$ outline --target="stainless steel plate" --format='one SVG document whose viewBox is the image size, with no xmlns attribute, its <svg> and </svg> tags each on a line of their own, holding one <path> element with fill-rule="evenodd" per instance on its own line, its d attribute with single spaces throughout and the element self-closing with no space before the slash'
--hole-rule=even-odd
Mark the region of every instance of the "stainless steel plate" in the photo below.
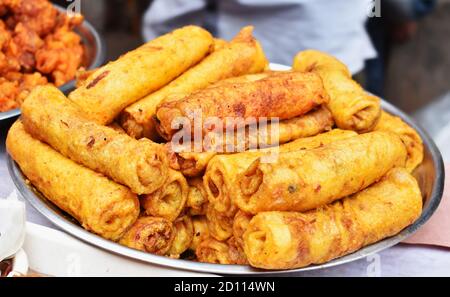
<svg viewBox="0 0 450 297">
<path fill-rule="evenodd" d="M 79 27 L 75 29 L 75 32 L 81 36 L 83 45 L 85 50 L 82 64 L 88 69 L 93 69 L 98 67 L 102 65 L 105 59 L 105 49 L 104 44 L 101 38 L 94 28 L 89 22 L 85 20 Z M 0 112 L 0 121 L 12 118 L 18 116 L 20 113 L 20 109 L 18 108 L 5 112 Z M 72 80 L 58 88 L 66 94 L 71 91 L 75 88 L 75 80 Z M 62 11 L 64 9 L 56 5 L 55 5 L 58 9 Z"/>
</svg>

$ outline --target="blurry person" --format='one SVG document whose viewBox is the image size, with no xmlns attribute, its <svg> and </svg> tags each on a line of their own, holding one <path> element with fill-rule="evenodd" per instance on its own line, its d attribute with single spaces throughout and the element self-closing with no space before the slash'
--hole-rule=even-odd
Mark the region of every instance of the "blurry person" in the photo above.
<svg viewBox="0 0 450 297">
<path fill-rule="evenodd" d="M 248 25 L 254 25 L 256 38 L 260 40 L 268 57 L 271 62 L 291 65 L 293 58 L 298 51 L 306 49 L 317 49 L 332 54 L 347 64 L 353 74 L 361 71 L 364 67 L 365 60 L 374 58 L 376 54 L 365 28 L 365 23 L 373 0 L 227 0 L 154 0 L 145 14 L 143 25 L 143 34 L 145 39 L 149 40 L 183 25 L 192 24 L 199 25 L 209 30 L 216 36 L 230 40 L 242 27 Z"/>
</svg>

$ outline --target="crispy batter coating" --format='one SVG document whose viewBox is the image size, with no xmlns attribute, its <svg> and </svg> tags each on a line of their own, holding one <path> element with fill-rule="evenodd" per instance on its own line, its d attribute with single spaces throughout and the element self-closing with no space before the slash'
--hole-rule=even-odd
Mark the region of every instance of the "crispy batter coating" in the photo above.
<svg viewBox="0 0 450 297">
<path fill-rule="evenodd" d="M 226 242 L 219 241 L 213 238 L 208 238 L 200 243 L 196 250 L 196 254 L 198 261 L 207 263 L 220 264 L 248 264 L 246 257 L 241 248 L 237 246 L 233 238 L 231 238 Z"/>
<path fill-rule="evenodd" d="M 128 134 L 136 138 L 146 137 L 152 139 L 157 139 L 158 135 L 155 128 L 155 124 L 152 118 L 155 115 L 157 106 L 165 99 L 173 94 L 188 94 L 205 87 L 220 80 L 245 74 L 261 72 L 267 67 L 268 62 L 259 43 L 252 35 L 253 27 L 245 27 L 239 33 L 231 42 L 224 44 L 215 40 L 214 44 L 215 50 L 198 64 L 187 71 L 165 87 L 145 97 L 134 104 L 126 108 L 122 113 L 120 119 L 122 125 Z"/>
<path fill-rule="evenodd" d="M 192 216 L 192 221 L 194 230 L 194 234 L 193 239 L 189 248 L 191 250 L 195 252 L 197 248 L 197 247 L 200 243 L 201 242 L 210 237 L 209 229 L 207 224 L 207 220 L 205 216 L 194 216 L 193 218 Z"/>
<path fill-rule="evenodd" d="M 194 229 L 191 216 L 184 216 L 179 218 L 173 222 L 174 230 L 175 236 L 174 234 L 174 239 L 170 248 L 167 254 L 173 258 L 179 258 L 181 254 L 187 250 L 191 245 L 194 235 Z"/>
<path fill-rule="evenodd" d="M 233 237 L 231 238 L 234 238 L 235 244 L 241 248 L 243 248 L 244 244 L 243 240 L 243 236 L 247 229 L 250 222 L 254 215 L 238 210 L 234 218 L 233 225 Z"/>
<path fill-rule="evenodd" d="M 157 109 L 156 115 L 158 123 L 157 128 L 161 136 L 169 140 L 179 130 L 171 128 L 176 118 L 185 117 L 191 122 L 191 127 L 195 127 L 192 114 L 200 124 L 205 134 L 210 130 L 204 125 L 208 120 L 215 117 L 222 121 L 223 128 L 237 128 L 237 123 L 233 121 L 226 121 L 226 118 L 240 118 L 245 121 L 276 117 L 280 120 L 285 120 L 305 114 L 314 108 L 328 101 L 328 97 L 323 87 L 322 81 L 319 76 L 313 73 L 289 72 L 277 72 L 269 75 L 265 78 L 255 81 L 246 81 L 223 84 L 217 84 L 196 92 L 180 100 L 162 103 Z"/>
<path fill-rule="evenodd" d="M 404 122 L 398 117 L 393 116 L 388 113 L 383 111 L 380 120 L 376 126 L 374 130 L 377 131 L 387 131 L 395 133 L 399 135 L 405 145 L 408 154 L 406 162 L 406 169 L 411 172 L 423 161 L 424 151 L 423 144 L 422 140 L 419 135 L 414 129 Z"/>
<path fill-rule="evenodd" d="M 77 103 L 90 118 L 101 124 L 107 124 L 113 121 L 124 108 L 145 96 L 161 88 L 198 62 L 209 53 L 213 46 L 213 39 L 210 33 L 200 27 L 192 26 L 186 26 L 155 39 L 111 62 L 97 70 L 75 90 L 69 95 L 69 99 Z"/>
<path fill-rule="evenodd" d="M 153 193 L 144 195 L 140 199 L 142 208 L 145 210 L 146 214 L 159 217 L 162 217 L 170 221 L 174 221 L 178 217 L 185 207 L 189 191 L 189 187 L 185 177 L 180 172 L 170 169 L 169 169 L 165 184 Z"/>
<path fill-rule="evenodd" d="M 263 212 L 258 214 L 252 219 L 244 236 L 244 249 L 251 266 L 267 269 L 289 269 L 303 267 L 312 264 L 319 264 L 350 253 L 375 242 L 398 233 L 404 228 L 411 224 L 420 216 L 422 207 L 422 197 L 416 180 L 403 168 L 396 168 L 391 171 L 379 182 L 362 191 L 335 203 L 305 213 L 289 212 Z"/>
<path fill-rule="evenodd" d="M 189 214 L 193 216 L 196 215 L 205 215 L 208 201 L 206 190 L 204 187 L 203 180 L 200 176 L 195 178 L 189 178 L 188 180 L 189 188 L 189 192 L 186 204 L 187 207 L 189 207 Z"/>
<path fill-rule="evenodd" d="M 168 167 L 166 156 L 161 145 L 153 143 L 149 139 L 136 140 L 126 135 L 108 127 L 99 125 L 85 118 L 75 104 L 66 98 L 63 93 L 53 86 L 48 85 L 35 88 L 24 102 L 22 108 L 22 118 L 27 131 L 35 137 L 49 144 L 64 155 L 75 161 L 103 174 L 122 184 L 129 186 L 132 191 L 138 194 L 151 193 L 160 188 L 165 183 Z"/>
<path fill-rule="evenodd" d="M 223 214 L 219 212 L 210 204 L 208 204 L 206 215 L 209 231 L 211 236 L 220 241 L 228 240 L 233 234 L 233 216 L 228 216 Z"/>
<path fill-rule="evenodd" d="M 136 220 L 139 214 L 139 205 L 137 197 L 127 188 L 114 182 L 103 176 L 66 158 L 45 144 L 31 137 L 25 130 L 22 123 L 18 120 L 9 131 L 6 143 L 8 152 L 17 163 L 28 180 L 49 200 L 76 219 L 86 229 L 108 239 L 118 240 L 123 234 Z"/>
<path fill-rule="evenodd" d="M 294 59 L 293 65 L 293 69 L 304 72 L 311 72 L 319 74 L 330 97 L 330 101 L 327 105 L 332 113 L 338 127 L 342 129 L 354 130 L 358 132 L 367 132 L 372 130 L 375 126 L 381 114 L 381 107 L 379 98 L 366 93 L 364 89 L 356 82 L 352 79 L 351 74 L 345 65 L 335 58 L 324 53 L 314 50 L 308 50 L 298 53 Z"/>
<path fill-rule="evenodd" d="M 137 219 L 134 225 L 130 228 L 120 240 L 119 243 L 128 247 L 154 254 L 163 255 L 167 253 L 171 247 L 175 237 L 175 234 L 173 224 L 169 221 L 163 218 L 147 216 L 142 216 Z"/>
<path fill-rule="evenodd" d="M 378 180 L 394 167 L 404 167 L 406 160 L 406 149 L 400 138 L 395 133 L 376 131 L 337 141 L 316 149 L 292 152 L 281 152 L 275 162 L 269 163 L 261 163 L 259 159 L 253 162 L 238 178 L 241 194 L 236 196 L 235 200 L 239 208 L 247 212 L 255 214 L 259 212 L 276 210 L 285 211 L 306 211 L 332 202 L 336 200 L 360 191 Z"/>
<path fill-rule="evenodd" d="M 233 216 L 237 210 L 235 204 L 238 197 L 242 195 L 239 184 L 239 176 L 258 158 L 271 152 L 277 152 L 278 147 L 258 151 L 254 151 L 230 155 L 219 155 L 213 158 L 209 163 L 203 179 L 209 202 L 219 212 L 227 216 Z M 356 132 L 336 129 L 329 132 L 306 138 L 301 138 L 292 142 L 283 145 L 279 147 L 279 153 L 283 152 L 296 151 L 315 148 L 340 140 L 352 137 L 357 135 Z"/>
</svg>

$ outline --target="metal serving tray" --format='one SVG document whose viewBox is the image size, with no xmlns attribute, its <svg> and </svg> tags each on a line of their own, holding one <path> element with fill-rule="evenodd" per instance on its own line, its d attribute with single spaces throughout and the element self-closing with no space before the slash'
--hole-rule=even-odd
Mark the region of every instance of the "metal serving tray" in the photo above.
<svg viewBox="0 0 450 297">
<path fill-rule="evenodd" d="M 68 233 L 88 243 L 111 252 L 156 265 L 194 271 L 221 274 L 268 274 L 297 272 L 321 269 L 346 263 L 360 259 L 388 248 L 404 240 L 420 228 L 432 215 L 438 206 L 442 198 L 444 183 L 444 167 L 441 155 L 435 144 L 428 134 L 403 112 L 386 101 L 382 101 L 382 106 L 385 111 L 398 116 L 417 130 L 424 142 L 424 161 L 413 173 L 417 179 L 423 196 L 423 212 L 417 221 L 396 235 L 363 248 L 353 253 L 320 265 L 312 265 L 304 268 L 288 270 L 267 271 L 241 265 L 226 265 L 202 263 L 187 260 L 173 259 L 167 257 L 155 255 L 131 249 L 100 237 L 83 229 L 74 219 L 54 205 L 35 189 L 27 183 L 26 179 L 15 162 L 8 155 L 8 169 L 13 181 L 21 195 L 33 205 L 39 212 L 53 223 Z M 281 70 L 285 68 L 273 65 L 276 70 Z"/>
</svg>

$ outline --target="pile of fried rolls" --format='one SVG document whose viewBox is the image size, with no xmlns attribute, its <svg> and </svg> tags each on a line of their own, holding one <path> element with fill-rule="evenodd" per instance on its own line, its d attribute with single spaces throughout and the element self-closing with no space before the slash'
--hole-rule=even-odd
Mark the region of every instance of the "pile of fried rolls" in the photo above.
<svg viewBox="0 0 450 297">
<path fill-rule="evenodd" d="M 347 67 L 333 56 L 313 50 L 302 51 L 295 56 L 292 71 L 270 71 L 262 46 L 253 35 L 251 26 L 245 27 L 230 41 L 214 38 L 208 31 L 196 26 L 186 26 L 151 41 L 96 70 L 82 75 L 77 89 L 67 96 L 51 85 L 35 88 L 22 105 L 22 116 L 10 129 L 7 139 L 7 149 L 33 187 L 61 209 L 71 215 L 87 230 L 132 249 L 163 256 L 220 264 L 250 265 L 261 269 L 293 269 L 326 262 L 396 234 L 416 220 L 421 214 L 422 196 L 413 172 L 423 161 L 423 145 L 419 134 L 401 119 L 381 110 L 380 99 L 367 93 L 353 80 Z"/>
</svg>

